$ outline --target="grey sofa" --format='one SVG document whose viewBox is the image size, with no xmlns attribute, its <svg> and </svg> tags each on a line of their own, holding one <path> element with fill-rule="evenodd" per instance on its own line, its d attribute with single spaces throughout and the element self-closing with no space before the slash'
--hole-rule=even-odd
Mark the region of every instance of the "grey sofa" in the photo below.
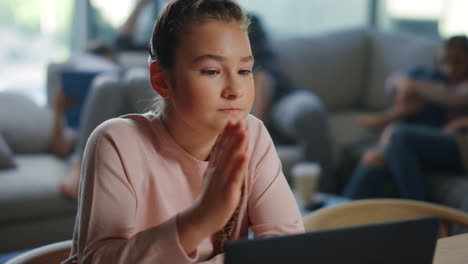
<svg viewBox="0 0 468 264">
<path fill-rule="evenodd" d="M 0 172 L 0 253 L 42 245 L 48 243 L 71 238 L 76 209 L 76 203 L 63 197 L 58 189 L 58 183 L 65 174 L 68 166 L 67 161 L 59 159 L 47 153 L 47 147 L 52 121 L 52 116 L 50 110 L 38 106 L 32 101 L 22 95 L 9 92 L 0 92 L 0 138 L 4 138 L 3 155 L 0 159 L 9 160 L 9 164 L 3 162 Z"/>
<path fill-rule="evenodd" d="M 0 253 L 34 247 L 63 240 L 71 239 L 76 215 L 77 205 L 76 201 L 65 198 L 59 190 L 59 184 L 61 180 L 69 171 L 70 161 L 66 159 L 60 159 L 48 152 L 48 145 L 52 127 L 53 115 L 51 108 L 53 95 L 60 85 L 58 72 L 62 69 L 74 67 L 70 61 L 63 63 L 49 63 L 47 70 L 47 106 L 39 106 L 26 96 L 12 92 L 0 92 Z M 121 64 L 126 68 L 131 68 L 125 76 L 128 85 L 137 86 L 145 90 L 149 84 L 146 79 L 137 77 L 141 75 L 141 66 L 147 65 L 147 55 L 135 53 L 125 53 L 120 56 Z M 129 96 L 136 103 L 127 111 L 142 111 L 145 104 L 141 98 Z M 102 88 L 106 85 L 111 85 L 111 82 L 104 82 L 96 81 L 97 89 Z M 132 96 L 140 96 L 145 93 L 138 93 Z M 101 80 L 107 79 L 105 75 Z"/>
</svg>

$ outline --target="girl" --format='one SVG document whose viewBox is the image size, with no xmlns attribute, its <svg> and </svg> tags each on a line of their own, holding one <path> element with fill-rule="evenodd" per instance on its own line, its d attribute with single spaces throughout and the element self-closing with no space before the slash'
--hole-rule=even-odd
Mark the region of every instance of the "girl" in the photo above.
<svg viewBox="0 0 468 264">
<path fill-rule="evenodd" d="M 281 170 L 281 165 L 265 127 L 258 119 L 248 115 L 254 98 L 254 89 L 252 73 L 253 59 L 247 33 L 247 19 L 241 8 L 231 0 L 176 0 L 169 3 L 159 17 L 154 28 L 150 48 L 150 71 L 152 87 L 161 97 L 159 114 L 128 115 L 105 122 L 94 131 L 88 142 L 85 152 L 78 212 L 71 255 L 64 263 L 196 263 L 205 261 L 222 263 L 225 240 L 246 237 L 250 228 L 256 236 L 271 236 L 303 232 L 304 228 L 299 211 Z"/>
</svg>

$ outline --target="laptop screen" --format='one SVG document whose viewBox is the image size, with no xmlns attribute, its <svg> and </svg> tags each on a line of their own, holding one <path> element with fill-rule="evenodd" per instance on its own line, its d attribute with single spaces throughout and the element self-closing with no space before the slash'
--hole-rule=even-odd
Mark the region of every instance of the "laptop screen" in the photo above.
<svg viewBox="0 0 468 264">
<path fill-rule="evenodd" d="M 259 264 L 264 263 L 273 264 L 288 263 L 299 264 L 306 263 L 321 264 L 366 263 L 393 264 L 412 263 L 431 264 L 438 236 L 440 220 L 437 216 L 420 218 L 360 226 L 313 232 L 303 234 L 250 240 L 237 240 L 228 243 L 226 247 L 225 264 Z"/>
</svg>

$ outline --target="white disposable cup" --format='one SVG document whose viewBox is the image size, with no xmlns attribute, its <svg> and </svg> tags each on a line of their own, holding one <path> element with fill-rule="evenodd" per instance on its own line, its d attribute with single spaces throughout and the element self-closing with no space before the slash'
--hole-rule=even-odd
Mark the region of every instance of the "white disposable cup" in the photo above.
<svg viewBox="0 0 468 264">
<path fill-rule="evenodd" d="M 297 193 L 303 204 L 308 204 L 311 200 L 316 191 L 320 176 L 321 172 L 321 169 L 319 164 L 311 162 L 302 162 L 294 165 L 291 170 L 292 180 L 293 178 L 293 185 Z"/>
</svg>

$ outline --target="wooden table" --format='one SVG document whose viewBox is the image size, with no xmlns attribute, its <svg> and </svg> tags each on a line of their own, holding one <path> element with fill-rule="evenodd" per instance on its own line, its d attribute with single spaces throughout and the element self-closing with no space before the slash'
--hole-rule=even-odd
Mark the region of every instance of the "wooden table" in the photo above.
<svg viewBox="0 0 468 264">
<path fill-rule="evenodd" d="M 468 264 L 468 233 L 464 234 L 458 235 L 441 238 L 437 241 L 437 244 L 433 264 Z"/>
</svg>

